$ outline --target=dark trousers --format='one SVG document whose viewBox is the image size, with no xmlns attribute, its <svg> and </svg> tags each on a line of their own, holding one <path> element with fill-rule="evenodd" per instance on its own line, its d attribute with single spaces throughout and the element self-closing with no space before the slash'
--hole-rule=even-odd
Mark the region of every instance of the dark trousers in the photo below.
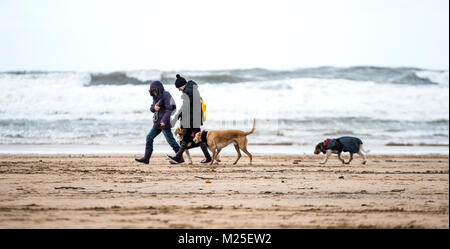
<svg viewBox="0 0 450 249">
<path fill-rule="evenodd" d="M 156 138 L 162 131 L 164 135 L 166 140 L 175 152 L 176 154 L 180 148 L 179 144 L 178 144 L 173 136 L 171 129 L 160 129 L 152 128 L 150 132 L 148 134 L 146 138 L 146 149 L 153 151 L 153 144 L 154 138 Z"/>
<path fill-rule="evenodd" d="M 201 131 L 201 129 L 199 128 L 187 128 L 185 133 L 184 134 L 182 141 L 184 141 L 188 143 L 191 142 L 193 142 L 193 139 L 196 133 Z"/>
</svg>

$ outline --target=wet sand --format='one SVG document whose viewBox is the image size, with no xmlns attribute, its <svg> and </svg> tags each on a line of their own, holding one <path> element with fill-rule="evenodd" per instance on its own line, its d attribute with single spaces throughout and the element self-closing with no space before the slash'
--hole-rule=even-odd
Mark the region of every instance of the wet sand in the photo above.
<svg viewBox="0 0 450 249">
<path fill-rule="evenodd" d="M 326 165 L 318 165 L 323 156 L 254 155 L 254 165 L 249 166 L 247 157 L 243 156 L 237 166 L 232 164 L 236 155 L 223 155 L 221 164 L 212 166 L 188 165 L 170 165 L 162 154 L 153 157 L 150 165 L 135 163 L 133 154 L 96 155 L 0 155 L 0 228 L 445 228 L 449 229 L 449 156 L 427 155 L 369 155 L 367 165 L 361 165 L 361 160 L 357 155 L 350 165 L 342 165 L 334 155 Z M 203 158 L 194 155 L 194 162 L 198 162 Z"/>
</svg>

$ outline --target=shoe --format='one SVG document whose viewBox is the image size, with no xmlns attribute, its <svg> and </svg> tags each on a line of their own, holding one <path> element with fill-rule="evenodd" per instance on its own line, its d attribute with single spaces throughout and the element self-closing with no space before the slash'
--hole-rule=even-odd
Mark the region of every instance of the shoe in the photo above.
<svg viewBox="0 0 450 249">
<path fill-rule="evenodd" d="M 172 156 L 167 155 L 168 159 L 169 157 L 169 162 L 172 164 L 177 164 L 184 163 L 184 161 L 183 154 L 187 147 L 187 143 L 184 141 L 182 141 L 180 147 L 179 151 L 177 152 L 175 156 L 172 157 Z"/>
<path fill-rule="evenodd" d="M 211 158 L 207 159 L 209 158 L 206 158 L 202 160 L 199 164 L 202 164 L 203 165 L 211 163 Z"/>
<path fill-rule="evenodd" d="M 177 160 L 175 157 L 170 157 L 169 155 L 170 160 L 169 161 L 170 164 L 180 164 L 185 162 L 183 157 L 181 157 L 181 158 Z"/>
<path fill-rule="evenodd" d="M 202 142 L 201 144 L 200 142 L 200 146 L 203 153 L 205 157 L 206 158 L 199 163 L 201 164 L 206 164 L 211 163 L 212 159 L 209 153 L 208 148 L 205 142 Z"/>
<path fill-rule="evenodd" d="M 137 159 L 139 158 L 134 159 L 138 162 L 146 164 L 149 164 L 149 161 L 152 154 L 152 151 L 147 149 L 146 148 L 144 157 Z"/>
</svg>

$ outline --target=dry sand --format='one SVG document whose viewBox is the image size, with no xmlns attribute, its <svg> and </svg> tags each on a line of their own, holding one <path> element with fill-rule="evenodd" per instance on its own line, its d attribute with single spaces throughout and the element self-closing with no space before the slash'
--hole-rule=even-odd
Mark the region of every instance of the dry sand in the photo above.
<svg viewBox="0 0 450 249">
<path fill-rule="evenodd" d="M 238 165 L 231 165 L 236 156 L 232 155 L 222 157 L 223 162 L 218 166 L 180 165 L 169 165 L 162 154 L 153 157 L 150 166 L 134 162 L 134 155 L 0 155 L 0 228 L 445 228 L 449 229 L 449 156 L 395 156 L 371 155 L 367 165 L 361 165 L 361 160 L 357 155 L 351 165 L 341 165 L 335 154 L 325 166 L 317 164 L 321 156 L 254 155 L 254 166 L 248 166 L 248 158 L 244 156 Z M 195 155 L 193 161 L 198 162 L 201 158 Z M 297 164 L 293 164 L 293 160 L 302 160 Z M 212 183 L 205 183 L 209 178 Z"/>
</svg>

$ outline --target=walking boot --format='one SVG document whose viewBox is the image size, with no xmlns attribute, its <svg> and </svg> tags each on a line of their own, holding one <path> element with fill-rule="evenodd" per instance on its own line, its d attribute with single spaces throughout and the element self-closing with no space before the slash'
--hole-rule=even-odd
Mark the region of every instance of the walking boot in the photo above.
<svg viewBox="0 0 450 249">
<path fill-rule="evenodd" d="M 200 143 L 200 146 L 203 153 L 205 157 L 205 159 L 204 159 L 199 163 L 202 164 L 206 164 L 210 163 L 212 159 L 209 153 L 208 148 L 205 142 L 201 142 L 203 143 Z"/>
<path fill-rule="evenodd" d="M 137 159 L 139 158 L 134 159 L 138 162 L 146 164 L 149 164 L 149 161 L 152 154 L 152 151 L 148 149 L 147 150 L 146 148 L 144 157 Z"/>
<path fill-rule="evenodd" d="M 170 157 L 170 155 L 168 154 L 166 154 L 166 160 L 171 160 Z M 179 147 L 178 150 L 175 150 L 174 148 L 175 155 L 180 149 Z"/>
<path fill-rule="evenodd" d="M 172 164 L 177 164 L 184 163 L 184 161 L 183 154 L 187 147 L 187 142 L 183 141 L 182 140 L 179 151 L 177 152 L 175 156 L 172 157 L 172 156 L 167 155 L 168 159 L 169 157 L 169 162 Z"/>
</svg>

